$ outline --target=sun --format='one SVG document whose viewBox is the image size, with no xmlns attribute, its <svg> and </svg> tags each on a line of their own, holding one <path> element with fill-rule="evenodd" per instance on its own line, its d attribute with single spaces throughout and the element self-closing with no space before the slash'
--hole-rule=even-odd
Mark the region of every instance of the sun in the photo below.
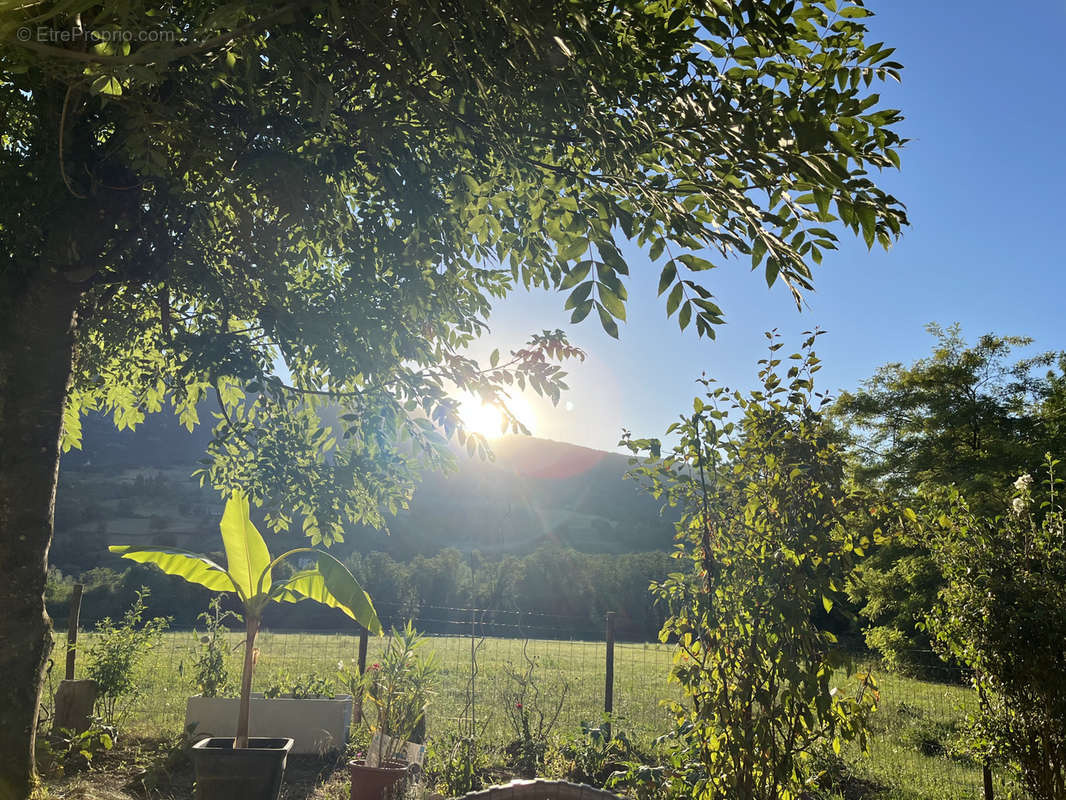
<svg viewBox="0 0 1066 800">
<path fill-rule="evenodd" d="M 511 432 L 510 428 L 504 429 L 505 416 L 501 409 L 494 405 L 483 402 L 475 396 L 468 395 L 460 402 L 459 413 L 468 431 L 481 434 L 487 438 L 496 438 Z M 531 406 L 520 393 L 506 399 L 507 406 L 519 421 L 532 431 L 534 418 Z"/>
</svg>

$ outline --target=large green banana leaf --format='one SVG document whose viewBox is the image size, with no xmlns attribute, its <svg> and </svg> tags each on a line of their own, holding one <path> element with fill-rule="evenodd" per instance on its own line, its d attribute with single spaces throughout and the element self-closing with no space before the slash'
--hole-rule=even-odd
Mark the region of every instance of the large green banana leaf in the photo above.
<svg viewBox="0 0 1066 800">
<path fill-rule="evenodd" d="M 144 548 L 132 546 L 109 546 L 110 552 L 139 563 L 154 564 L 167 574 L 178 576 L 189 582 L 202 585 L 214 591 L 233 592 L 240 593 L 230 574 L 218 564 L 205 556 L 188 551 L 172 548 Z"/>
<path fill-rule="evenodd" d="M 271 562 L 267 546 L 263 538 L 250 520 L 248 498 L 243 492 L 234 492 L 227 501 L 220 526 L 227 559 L 227 569 L 242 591 L 245 598 L 251 598 L 260 593 L 260 587 L 264 591 L 270 587 L 272 580 L 269 570 L 264 574 Z"/>
<path fill-rule="evenodd" d="M 381 625 L 369 596 L 346 567 L 331 555 L 317 551 L 317 568 L 299 571 L 286 580 L 278 581 L 271 589 L 270 593 L 273 599 L 288 602 L 297 602 L 307 599 L 312 599 L 325 605 L 339 609 L 373 633 L 381 633 Z"/>
<path fill-rule="evenodd" d="M 149 548 L 130 546 L 110 546 L 110 551 L 133 561 L 154 564 L 165 572 L 216 591 L 235 591 L 244 603 L 246 614 L 259 618 L 266 603 L 271 599 L 292 602 L 310 599 L 340 610 L 369 630 L 380 634 L 381 625 L 369 596 L 341 562 L 329 554 L 308 548 L 298 548 L 279 557 L 277 563 L 301 553 L 314 553 L 318 567 L 298 572 L 286 580 L 272 583 L 272 564 L 266 543 L 249 518 L 249 503 L 244 493 L 234 493 L 227 503 L 220 526 L 227 558 L 227 570 L 205 556 L 176 548 Z"/>
</svg>

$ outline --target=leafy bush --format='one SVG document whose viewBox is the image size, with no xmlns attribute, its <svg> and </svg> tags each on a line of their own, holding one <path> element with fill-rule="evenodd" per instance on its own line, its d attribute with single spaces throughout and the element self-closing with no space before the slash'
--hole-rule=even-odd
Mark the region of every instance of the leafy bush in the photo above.
<svg viewBox="0 0 1066 800">
<path fill-rule="evenodd" d="M 37 768 L 43 774 L 56 777 L 78 770 L 90 767 L 94 757 L 100 753 L 111 750 L 114 745 L 115 729 L 98 718 L 93 718 L 90 727 L 82 732 L 64 729 L 47 737 L 39 737 L 36 748 Z"/>
<path fill-rule="evenodd" d="M 457 797 L 482 788 L 485 783 L 482 776 L 490 764 L 484 754 L 478 747 L 474 738 L 452 735 L 433 742 L 429 749 L 427 763 L 435 778 L 437 792 L 447 797 Z"/>
<path fill-rule="evenodd" d="M 434 654 L 425 655 L 421 652 L 426 639 L 409 621 L 402 630 L 393 630 L 390 634 L 380 661 L 371 665 L 363 675 L 361 683 L 364 712 L 375 734 L 383 734 L 377 741 L 377 747 L 367 751 L 367 765 L 375 766 L 394 758 L 407 741 L 423 742 L 425 735 L 425 716 L 439 670 Z"/>
<path fill-rule="evenodd" d="M 848 578 L 847 592 L 849 599 L 868 623 L 864 632 L 866 646 L 880 654 L 885 666 L 897 673 L 929 680 L 942 680 L 956 675 L 934 648 L 923 623 L 943 583 L 943 578 L 924 542 L 895 531 L 892 539 L 876 549 L 872 556 L 854 570 Z"/>
<path fill-rule="evenodd" d="M 812 777 L 811 750 L 825 743 L 839 753 L 843 741 L 857 739 L 865 750 L 868 713 L 875 707 L 877 692 L 869 675 L 857 675 L 851 689 L 836 685 L 840 668 L 850 669 L 849 659 L 818 621 L 834 607 L 851 564 L 870 543 L 862 531 L 871 529 L 866 498 L 847 488 L 843 458 L 821 413 L 822 397 L 814 393 L 812 374 L 820 367 L 810 335 L 784 375 L 779 373 L 781 344 L 770 334 L 770 356 L 761 362 L 761 388 L 745 396 L 704 382 L 707 395 L 694 399 L 694 413 L 667 429 L 679 442 L 664 459 L 659 441 L 622 439 L 635 453 L 648 452 L 652 458 L 635 472 L 652 494 L 682 509 L 676 536 L 679 570 L 651 589 L 670 612 L 659 638 L 677 644 L 671 678 L 681 686 L 685 700 L 671 705 L 679 726 L 667 753 L 673 764 L 666 773 L 635 775 L 634 779 L 658 780 L 665 797 L 776 799 L 800 795 Z"/>
<path fill-rule="evenodd" d="M 106 618 L 97 623 L 95 636 L 87 655 L 87 675 L 97 683 L 97 706 L 106 725 L 113 726 L 119 711 L 119 700 L 133 696 L 139 691 L 136 685 L 136 671 L 143 659 L 159 642 L 163 633 L 169 626 L 170 619 L 161 617 L 145 620 L 144 614 L 149 592 L 147 587 L 141 587 L 134 602 L 117 624 Z"/>
<path fill-rule="evenodd" d="M 957 492 L 942 500 L 932 499 L 922 514 L 923 527 L 930 535 L 935 557 L 948 582 L 928 622 L 940 649 L 970 669 L 979 701 L 973 720 L 972 748 L 989 759 L 1015 767 L 1024 788 L 1037 800 L 1066 797 L 1066 685 L 1058 678 L 1066 672 L 1066 653 L 1062 647 L 1066 630 L 1066 517 L 1062 503 L 1062 482 L 1054 472 L 1059 463 L 1048 455 L 1042 502 L 1034 498 L 1032 478 L 1026 474 L 1016 481 L 1008 514 L 992 519 L 974 513 Z"/>
<path fill-rule="evenodd" d="M 228 650 L 226 636 L 230 629 L 224 624 L 228 618 L 242 623 L 241 617 L 234 612 L 221 610 L 221 597 L 214 597 L 210 602 L 208 611 L 200 614 L 199 619 L 205 624 L 206 632 L 199 640 L 200 647 L 193 664 L 196 689 L 204 697 L 226 696 L 232 688 L 229 681 L 228 660 Z"/>
<path fill-rule="evenodd" d="M 264 692 L 264 696 L 268 698 L 277 698 L 286 697 L 294 699 L 323 698 L 322 697 L 330 698 L 334 697 L 334 682 L 329 678 L 320 676 L 314 673 L 293 676 L 286 674 L 278 675 Z"/>
<path fill-rule="evenodd" d="M 607 788 L 623 790 L 626 795 L 642 800 L 662 800 L 666 798 L 684 798 L 697 796 L 698 788 L 707 786 L 708 768 L 699 758 L 698 749 L 694 747 L 693 726 L 690 722 L 682 722 L 676 726 L 675 730 L 658 738 L 655 742 L 655 759 L 639 758 L 627 762 L 624 770 L 615 771 L 607 781 Z"/>
<path fill-rule="evenodd" d="M 568 762 L 566 778 L 571 781 L 600 787 L 605 786 L 612 775 L 627 768 L 627 763 L 631 761 L 647 761 L 650 757 L 640 753 L 630 736 L 618 728 L 609 715 L 605 717 L 598 726 L 583 721 L 580 735 L 572 737 L 561 746 L 560 753 Z"/>
<path fill-rule="evenodd" d="M 889 503 L 912 503 L 919 487 L 956 486 L 975 511 L 994 514 L 1002 508 L 1002 487 L 1020 470 L 1036 467 L 1049 444 L 1060 442 L 1063 431 L 1053 398 L 1061 394 L 1062 355 L 1051 351 L 1018 358 L 1017 351 L 1032 344 L 1031 338 L 987 334 L 967 343 L 958 324 L 945 328 L 932 323 L 925 328 L 935 340 L 930 354 L 910 364 L 892 363 L 881 366 L 855 393 L 843 392 L 833 410 L 843 436 L 849 440 L 854 477 L 860 485 L 877 488 Z M 848 593 L 868 625 L 866 639 L 869 647 L 879 651 L 889 666 L 912 675 L 941 679 L 947 674 L 922 624 L 946 582 L 922 537 L 903 536 L 874 551 L 854 576 Z M 1059 375 L 1049 368 L 1059 360 Z"/>
</svg>

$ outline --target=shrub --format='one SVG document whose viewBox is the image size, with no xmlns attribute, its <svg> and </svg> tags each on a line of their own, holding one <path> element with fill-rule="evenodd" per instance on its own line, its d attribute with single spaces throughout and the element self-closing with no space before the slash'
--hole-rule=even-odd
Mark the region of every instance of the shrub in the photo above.
<svg viewBox="0 0 1066 800">
<path fill-rule="evenodd" d="M 364 714 L 377 737 L 375 746 L 367 751 L 367 765 L 376 766 L 395 758 L 407 741 L 423 742 L 425 737 L 425 715 L 440 670 L 434 653 L 422 654 L 425 637 L 417 631 L 409 620 L 403 629 L 393 630 L 390 634 L 380 661 L 371 665 L 364 674 L 361 681 Z"/>
<path fill-rule="evenodd" d="M 489 765 L 484 753 L 478 748 L 474 738 L 453 735 L 434 741 L 430 749 L 427 761 L 434 774 L 437 791 L 447 797 L 457 797 L 484 787 L 483 774 Z"/>
<path fill-rule="evenodd" d="M 95 636 L 87 655 L 87 675 L 97 683 L 97 707 L 106 725 L 113 726 L 119 711 L 118 704 L 120 700 L 134 696 L 138 691 L 135 680 L 137 668 L 149 652 L 158 645 L 163 632 L 169 627 L 169 618 L 158 617 L 148 620 L 143 619 L 149 591 L 146 587 L 141 587 L 134 602 L 117 624 L 106 618 L 97 623 Z"/>
<path fill-rule="evenodd" d="M 197 691 L 204 697 L 215 697 L 227 695 L 232 688 L 229 681 L 227 635 L 229 630 L 225 623 L 228 618 L 238 622 L 243 622 L 240 616 L 232 611 L 222 611 L 221 606 L 221 597 L 215 597 L 210 601 L 209 611 L 201 613 L 198 619 L 205 624 L 206 632 L 199 640 L 200 647 L 193 664 L 195 682 Z"/>
<path fill-rule="evenodd" d="M 330 698 L 334 697 L 334 682 L 329 678 L 323 677 L 313 673 L 292 676 L 287 674 L 279 675 L 264 691 L 265 698 L 277 698 L 286 697 L 294 699 L 323 698 L 322 697 Z"/>
<path fill-rule="evenodd" d="M 608 714 L 597 727 L 587 722 L 582 722 L 580 734 L 565 742 L 560 749 L 560 753 L 567 762 L 566 778 L 571 781 L 601 787 L 606 785 L 610 777 L 617 772 L 625 770 L 629 761 L 645 761 L 650 758 L 639 752 L 630 736 L 618 727 Z"/>
<path fill-rule="evenodd" d="M 36 752 L 37 768 L 44 774 L 56 777 L 75 771 L 90 767 L 94 757 L 102 752 L 111 750 L 114 744 L 115 728 L 105 724 L 98 718 L 93 718 L 92 723 L 85 731 L 79 732 L 68 729 L 64 729 L 48 737 L 38 739 Z"/>
<path fill-rule="evenodd" d="M 1063 639 L 1066 634 L 1066 545 L 1061 480 L 1054 474 L 1058 461 L 1048 456 L 1042 503 L 1034 498 L 1032 477 L 1025 475 L 1018 479 L 1008 513 L 992 520 L 974 513 L 957 492 L 942 500 L 931 499 L 922 514 L 923 529 L 929 532 L 935 557 L 948 582 L 928 622 L 938 647 L 970 670 L 979 701 L 973 724 L 971 748 L 990 760 L 1014 766 L 1024 787 L 1035 800 L 1066 797 L 1066 686 L 1060 678 L 1066 670 Z"/>
<path fill-rule="evenodd" d="M 812 778 L 811 751 L 826 743 L 839 753 L 842 742 L 856 738 L 865 750 L 868 714 L 878 697 L 869 675 L 858 675 L 851 690 L 837 685 L 838 670 L 851 664 L 832 634 L 817 625 L 838 599 L 851 563 L 869 545 L 861 530 L 871 530 L 865 498 L 847 488 L 843 460 L 821 411 L 822 397 L 814 393 L 812 375 L 819 367 L 810 336 L 784 376 L 778 372 L 780 343 L 770 334 L 770 353 L 759 374 L 762 387 L 746 396 L 702 381 L 708 392 L 694 400 L 694 413 L 667 429 L 679 442 L 664 459 L 659 441 L 622 439 L 635 453 L 650 452 L 650 461 L 635 471 L 652 494 L 682 508 L 676 536 L 679 570 L 652 587 L 655 597 L 670 610 L 659 638 L 677 644 L 671 678 L 680 685 L 685 699 L 672 705 L 678 727 L 668 754 L 673 767 L 664 773 L 635 775 L 668 797 L 774 799 L 799 796 Z"/>
</svg>

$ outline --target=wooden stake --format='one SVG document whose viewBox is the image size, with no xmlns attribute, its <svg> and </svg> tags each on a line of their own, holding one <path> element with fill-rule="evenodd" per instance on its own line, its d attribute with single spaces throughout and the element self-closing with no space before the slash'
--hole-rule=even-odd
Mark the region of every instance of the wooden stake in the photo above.
<svg viewBox="0 0 1066 800">
<path fill-rule="evenodd" d="M 613 712 L 614 655 L 614 648 L 615 636 L 614 625 L 615 611 L 606 613 L 606 652 L 605 685 L 605 698 L 604 711 L 609 714 Z"/>
<path fill-rule="evenodd" d="M 360 676 L 365 675 L 368 644 L 368 630 L 365 628 L 360 628 L 358 650 L 358 672 Z M 363 716 L 363 694 L 360 690 L 357 697 L 353 698 L 354 704 L 353 714 L 355 723 L 358 724 L 362 722 Z"/>
<path fill-rule="evenodd" d="M 67 629 L 67 645 L 65 679 L 73 680 L 75 676 L 76 645 L 80 618 L 80 608 L 83 591 L 83 585 L 77 582 L 73 587 Z"/>
</svg>

